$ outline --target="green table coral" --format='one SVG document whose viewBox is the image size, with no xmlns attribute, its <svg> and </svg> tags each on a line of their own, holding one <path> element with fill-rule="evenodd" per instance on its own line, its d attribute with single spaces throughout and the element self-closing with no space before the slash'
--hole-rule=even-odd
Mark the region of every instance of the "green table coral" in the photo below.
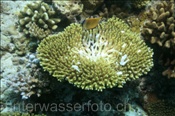
<svg viewBox="0 0 175 116">
<path fill-rule="evenodd" d="M 128 26 L 121 20 L 117 18 L 113 17 L 106 22 L 99 24 L 96 28 L 88 30 L 83 29 L 80 24 L 72 24 L 66 28 L 63 32 L 53 35 L 49 36 L 43 40 L 39 45 L 37 51 L 38 55 L 37 55 L 40 60 L 40 64 L 43 68 L 60 81 L 66 80 L 71 83 L 80 88 L 87 90 L 94 90 L 101 91 L 107 88 L 111 88 L 117 86 L 121 89 L 127 80 L 131 80 L 139 78 L 142 74 L 146 74 L 150 70 L 153 65 L 153 58 L 152 60 L 153 53 L 152 49 L 146 46 L 143 40 L 141 40 L 139 35 L 130 31 Z"/>
</svg>

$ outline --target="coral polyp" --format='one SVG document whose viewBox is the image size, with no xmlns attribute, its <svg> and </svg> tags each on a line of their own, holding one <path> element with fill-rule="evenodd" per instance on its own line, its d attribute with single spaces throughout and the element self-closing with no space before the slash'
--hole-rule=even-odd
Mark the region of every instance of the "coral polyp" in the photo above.
<svg viewBox="0 0 175 116">
<path fill-rule="evenodd" d="M 72 24 L 66 28 L 63 32 L 55 35 L 49 36 L 42 41 L 37 49 L 38 57 L 40 60 L 40 65 L 54 77 L 55 77 L 60 81 L 66 80 L 71 83 L 80 88 L 87 90 L 94 90 L 101 91 L 107 88 L 112 88 L 116 86 L 122 88 L 127 80 L 133 80 L 139 78 L 142 74 L 146 74 L 150 70 L 153 65 L 153 59 L 152 61 L 153 51 L 148 47 L 147 47 L 143 40 L 140 39 L 139 34 L 131 32 L 128 26 L 121 20 L 117 18 L 113 17 L 106 22 L 99 24 L 96 28 L 87 30 L 83 29 L 80 24 Z"/>
</svg>

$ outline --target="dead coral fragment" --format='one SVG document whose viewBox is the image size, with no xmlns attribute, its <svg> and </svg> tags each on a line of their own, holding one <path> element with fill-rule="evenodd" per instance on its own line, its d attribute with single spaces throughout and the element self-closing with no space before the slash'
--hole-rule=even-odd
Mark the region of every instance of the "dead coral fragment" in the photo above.
<svg viewBox="0 0 175 116">
<path fill-rule="evenodd" d="M 27 5 L 22 12 L 21 10 L 18 16 L 19 18 L 19 23 L 21 30 L 22 31 L 26 34 L 31 36 L 35 36 L 37 38 L 41 39 L 41 35 L 43 38 L 45 37 L 49 34 L 47 33 L 50 32 L 55 31 L 58 27 L 57 23 L 58 24 L 61 20 L 58 16 L 59 16 L 54 9 L 47 4 L 43 2 L 35 2 L 31 4 L 27 4 Z M 39 34 L 35 34 L 33 33 L 37 33 L 33 31 L 37 30 L 38 28 L 39 30 Z M 30 27 L 31 26 L 33 27 Z"/>
<path fill-rule="evenodd" d="M 143 40 L 140 39 L 138 34 L 134 33 L 130 31 L 128 26 L 124 22 L 117 18 L 113 17 L 106 22 L 99 24 L 96 28 L 87 30 L 83 30 L 80 24 L 72 24 L 65 29 L 65 31 L 60 33 L 56 35 L 49 36 L 42 41 L 39 46 L 37 50 L 40 61 L 41 66 L 52 75 L 60 81 L 65 79 L 69 82 L 80 88 L 87 90 L 96 90 L 101 91 L 107 88 L 111 88 L 117 86 L 121 88 L 125 84 L 127 80 L 135 79 L 142 75 L 147 73 L 153 65 L 152 55 L 153 55 L 152 49 L 146 46 Z"/>
</svg>

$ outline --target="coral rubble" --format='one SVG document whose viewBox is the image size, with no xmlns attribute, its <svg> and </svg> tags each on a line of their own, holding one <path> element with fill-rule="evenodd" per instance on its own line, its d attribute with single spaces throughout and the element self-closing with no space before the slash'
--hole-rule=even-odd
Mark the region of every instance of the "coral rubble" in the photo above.
<svg viewBox="0 0 175 116">
<path fill-rule="evenodd" d="M 123 87 L 127 80 L 130 80 L 138 78 L 144 73 L 145 74 L 150 70 L 153 65 L 152 58 L 153 53 L 151 48 L 147 47 L 143 40 L 140 39 L 138 34 L 130 31 L 128 26 L 121 20 L 113 17 L 106 22 L 99 24 L 96 28 L 87 30 L 83 30 L 79 24 L 72 24 L 66 28 L 64 32 L 48 37 L 41 42 L 37 50 L 40 61 L 41 66 L 60 81 L 65 79 L 69 82 L 80 88 L 88 90 L 95 90 L 102 91 L 103 89 L 110 88 L 115 87 L 113 86 Z"/>
</svg>

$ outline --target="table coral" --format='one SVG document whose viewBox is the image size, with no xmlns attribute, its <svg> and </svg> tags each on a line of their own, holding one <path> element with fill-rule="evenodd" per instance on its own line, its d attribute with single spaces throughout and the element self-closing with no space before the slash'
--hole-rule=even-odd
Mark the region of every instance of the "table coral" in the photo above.
<svg viewBox="0 0 175 116">
<path fill-rule="evenodd" d="M 139 34 L 131 32 L 128 26 L 121 20 L 117 18 L 113 17 L 106 22 L 99 24 L 96 28 L 87 30 L 83 30 L 80 24 L 72 24 L 66 28 L 63 32 L 55 35 L 49 36 L 42 41 L 39 45 L 37 51 L 38 55 L 37 55 L 40 60 L 40 65 L 47 71 L 52 75 L 58 79 L 58 81 L 63 81 L 64 79 L 78 87 L 87 90 L 96 90 L 101 91 L 107 88 L 111 88 L 115 86 L 122 88 L 126 81 L 135 79 L 142 75 L 147 73 L 153 65 L 153 59 L 152 61 L 153 51 L 148 47 L 147 47 L 143 40 L 139 39 Z"/>
<path fill-rule="evenodd" d="M 46 37 L 50 32 L 55 31 L 58 27 L 57 23 L 58 24 L 61 20 L 59 17 L 59 16 L 53 8 L 47 4 L 43 2 L 33 2 L 35 3 L 27 4 L 24 8 L 24 10 L 20 11 L 20 13 L 18 15 L 19 19 L 19 23 L 21 31 L 22 31 L 27 35 L 33 36 L 40 39 Z M 38 34 L 34 34 L 35 29 L 36 30 L 39 30 Z"/>
</svg>

